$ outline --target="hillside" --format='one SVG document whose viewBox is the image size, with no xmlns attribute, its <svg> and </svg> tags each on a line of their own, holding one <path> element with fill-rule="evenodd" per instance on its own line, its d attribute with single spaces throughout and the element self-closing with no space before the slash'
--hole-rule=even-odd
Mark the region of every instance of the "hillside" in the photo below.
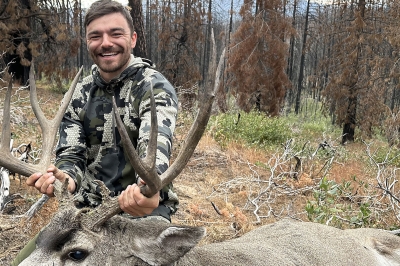
<svg viewBox="0 0 400 266">
<path fill-rule="evenodd" d="M 175 188 L 180 198 L 180 208 L 173 218 L 174 223 L 207 227 L 207 234 L 202 243 L 216 242 L 236 237 L 258 226 L 276 221 L 286 217 L 306 221 L 310 219 L 339 227 L 371 226 L 389 229 L 398 223 L 392 210 L 397 210 L 384 194 L 382 190 L 376 189 L 378 173 L 377 168 L 370 164 L 370 157 L 366 154 L 367 147 L 365 143 L 358 142 L 343 146 L 331 138 L 314 137 L 307 144 L 304 140 L 288 142 L 272 148 L 259 148 L 247 145 L 241 141 L 231 141 L 222 145 L 213 138 L 219 124 L 214 120 L 209 129 L 202 139 L 184 171 L 174 182 Z M 53 198 L 29 222 L 22 216 L 40 196 L 36 190 L 25 186 L 25 177 L 11 177 L 11 193 L 15 198 L 6 207 L 0 217 L 0 265 L 8 265 L 31 237 L 50 220 L 57 207 L 57 201 Z M 41 141 L 39 127 L 30 110 L 26 91 L 21 91 L 12 98 L 17 103 L 13 110 L 12 124 L 17 144 L 31 142 L 36 151 Z M 57 108 L 62 97 L 58 94 L 42 89 L 38 93 L 47 115 L 51 116 Z M 174 155 L 176 155 L 184 135 L 190 125 L 186 116 L 180 115 L 175 138 Z M 385 176 L 397 180 L 396 174 L 391 175 L 385 172 Z M 371 148 L 385 144 L 377 141 Z M 319 145 L 327 141 L 327 146 Z M 0 97 L 5 92 L 0 91 Z"/>
</svg>

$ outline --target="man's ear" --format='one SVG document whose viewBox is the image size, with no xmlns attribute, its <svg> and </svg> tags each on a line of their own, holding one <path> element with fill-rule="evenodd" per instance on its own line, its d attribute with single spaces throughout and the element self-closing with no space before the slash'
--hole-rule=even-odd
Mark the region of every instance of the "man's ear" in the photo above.
<svg viewBox="0 0 400 266">
<path fill-rule="evenodd" d="M 131 47 L 132 49 L 135 48 L 137 39 L 137 34 L 134 30 L 131 37 Z"/>
</svg>

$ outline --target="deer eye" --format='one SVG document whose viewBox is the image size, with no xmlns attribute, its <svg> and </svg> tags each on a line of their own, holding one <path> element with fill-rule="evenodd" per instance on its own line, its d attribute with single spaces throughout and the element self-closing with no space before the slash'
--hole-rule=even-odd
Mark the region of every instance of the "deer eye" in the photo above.
<svg viewBox="0 0 400 266">
<path fill-rule="evenodd" d="M 79 261 L 83 260 L 87 257 L 88 253 L 85 251 L 79 250 L 75 250 L 70 252 L 69 251 L 68 256 L 69 258 L 74 261 Z"/>
</svg>

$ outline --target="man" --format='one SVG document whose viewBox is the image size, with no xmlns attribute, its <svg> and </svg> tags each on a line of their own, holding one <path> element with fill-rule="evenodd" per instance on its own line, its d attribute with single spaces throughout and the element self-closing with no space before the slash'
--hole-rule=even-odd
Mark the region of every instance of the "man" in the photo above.
<svg viewBox="0 0 400 266">
<path fill-rule="evenodd" d="M 53 195 L 53 183 L 56 178 L 63 182 L 66 178 L 70 178 L 69 191 L 77 194 L 82 206 L 97 206 L 101 200 L 100 196 L 96 191 L 96 185 L 91 181 L 98 179 L 104 182 L 111 191 L 118 195 L 121 210 L 134 216 L 151 215 L 155 209 L 162 208 L 156 213 L 169 220 L 170 212 L 175 210 L 176 198 L 168 200 L 168 191 L 173 198 L 174 196 L 169 187 L 151 198 L 144 197 L 140 192 L 134 170 L 128 161 L 121 146 L 119 133 L 115 126 L 112 107 L 112 96 L 115 96 L 119 112 L 140 155 L 145 155 L 150 119 L 149 89 L 152 84 L 156 100 L 159 125 L 157 163 L 159 174 L 167 170 L 171 148 L 171 141 L 177 113 L 177 99 L 173 87 L 160 73 L 154 70 L 151 61 L 131 56 L 131 50 L 135 47 L 137 36 L 133 28 L 133 22 L 128 10 L 116 1 L 105 0 L 94 3 L 89 9 L 85 18 L 86 38 L 89 53 L 95 64 L 92 68 L 92 74 L 79 83 L 60 127 L 60 137 L 57 149 L 55 166 L 51 166 L 46 174 L 37 173 L 28 178 L 27 185 L 34 186 L 41 192 L 50 196 Z M 162 198 L 160 207 L 158 198 Z"/>
<path fill-rule="evenodd" d="M 36 188 L 42 193 L 53 196 L 54 189 L 53 184 L 56 178 L 62 182 L 69 178 L 68 190 L 74 194 L 82 207 L 88 206 L 95 207 L 101 203 L 101 197 L 94 180 L 101 180 L 117 197 L 124 216 L 157 219 L 169 222 L 171 214 L 176 211 L 178 201 L 171 184 L 149 199 L 140 193 L 141 182 L 125 155 L 115 123 L 113 115 L 112 98 L 114 96 L 118 107 L 118 111 L 140 156 L 145 156 L 150 126 L 150 86 L 153 87 L 157 107 L 158 129 L 157 171 L 161 174 L 168 168 L 171 149 L 171 144 L 177 113 L 177 98 L 173 86 L 155 69 L 151 61 L 132 56 L 130 51 L 135 47 L 137 38 L 129 11 L 119 3 L 109 0 L 101 0 L 92 4 L 85 17 L 86 37 L 88 51 L 95 64 L 92 68 L 91 75 L 85 78 L 77 85 L 71 101 L 61 123 L 59 140 L 56 151 L 56 160 L 55 165 L 50 166 L 45 174 L 37 173 L 27 178 L 27 184 Z M 34 250 L 34 244 L 30 243 L 31 247 L 18 256 L 14 262 L 15 266 Z"/>
</svg>

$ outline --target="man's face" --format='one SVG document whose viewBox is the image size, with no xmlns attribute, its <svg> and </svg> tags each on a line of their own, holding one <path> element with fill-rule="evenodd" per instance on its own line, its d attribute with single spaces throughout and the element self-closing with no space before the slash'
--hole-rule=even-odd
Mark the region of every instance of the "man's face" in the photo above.
<svg viewBox="0 0 400 266">
<path fill-rule="evenodd" d="M 105 81 L 109 81 L 113 78 L 117 77 L 128 66 L 130 59 L 131 49 L 135 47 L 137 36 L 135 32 L 132 35 L 127 22 L 121 13 L 111 13 L 113 14 L 106 15 L 92 21 L 86 28 L 86 36 L 88 49 L 89 53 L 95 64 L 99 67 L 101 75 Z"/>
</svg>

